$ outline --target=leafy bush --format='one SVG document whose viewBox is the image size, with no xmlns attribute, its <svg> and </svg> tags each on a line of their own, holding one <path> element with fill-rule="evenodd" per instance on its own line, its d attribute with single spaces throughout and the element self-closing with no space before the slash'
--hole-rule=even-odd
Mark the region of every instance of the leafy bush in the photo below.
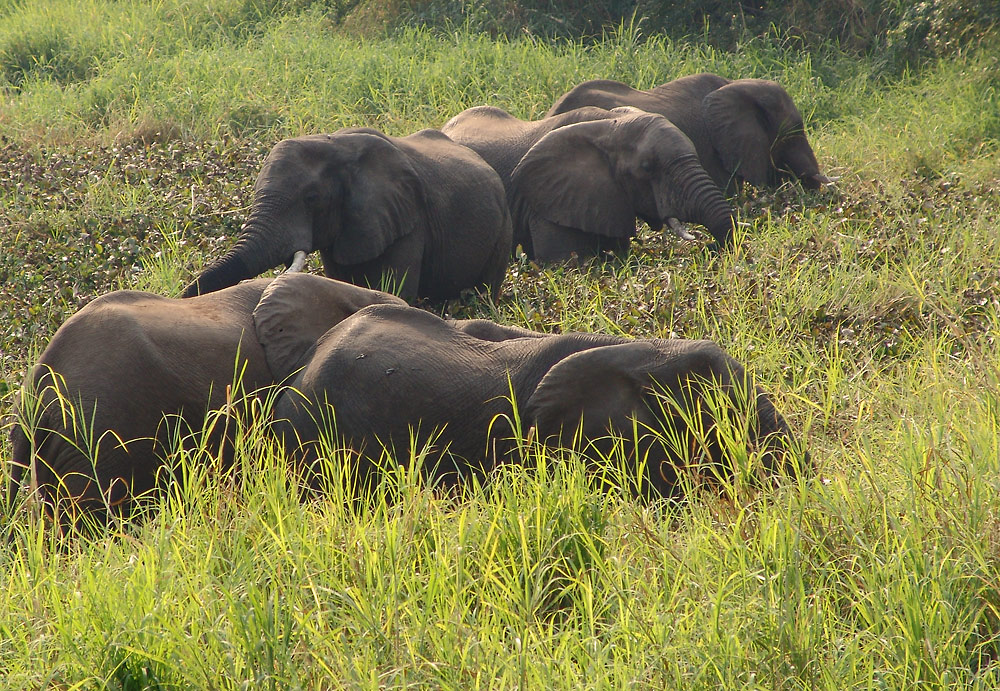
<svg viewBox="0 0 1000 691">
<path fill-rule="evenodd" d="M 899 20 L 888 33 L 888 45 L 887 58 L 895 65 L 908 64 L 926 54 L 941 56 L 955 53 L 970 44 L 990 36 L 1000 20 L 1000 0 L 930 0 L 910 5 L 902 14 Z"/>
<path fill-rule="evenodd" d="M 449 30 L 459 26 L 474 32 L 511 36 L 526 34 L 545 37 L 577 38 L 599 36 L 607 27 L 616 26 L 635 11 L 635 0 L 571 0 L 565 3 L 552 0 L 537 0 L 526 2 L 515 0 L 410 0 L 363 0 L 347 18 L 347 30 L 360 31 L 381 27 L 392 29 L 402 26 L 431 26 Z"/>
<path fill-rule="evenodd" d="M 767 3 L 762 0 L 576 0 L 567 3 L 550 0 L 398 0 L 362 0 L 347 15 L 347 28 L 354 31 L 383 26 L 391 29 L 403 26 L 424 25 L 450 30 L 458 26 L 472 31 L 511 36 L 526 34 L 551 38 L 599 38 L 602 34 L 621 25 L 638 25 L 644 35 L 664 34 L 674 39 L 695 35 L 715 47 L 731 50 L 752 37 L 776 33 L 784 38 L 796 40 L 808 47 L 831 41 L 851 51 L 869 53 L 890 49 L 889 64 L 898 67 L 931 55 L 950 54 L 973 41 L 989 35 L 1000 17 L 1000 0 L 931 0 L 915 4 L 898 0 L 786 0 L 780 3 Z"/>
<path fill-rule="evenodd" d="M 760 36 L 777 29 L 779 33 L 799 39 L 811 46 L 831 39 L 842 46 L 855 50 L 867 50 L 874 46 L 898 13 L 893 3 L 880 0 L 789 0 L 779 3 L 766 3 L 761 0 L 710 0 L 706 2 L 671 2 L 667 0 L 637 0 L 637 12 L 648 18 L 650 26 L 676 37 L 700 33 L 710 42 L 722 48 L 734 48 L 737 42 L 755 35 Z"/>
</svg>

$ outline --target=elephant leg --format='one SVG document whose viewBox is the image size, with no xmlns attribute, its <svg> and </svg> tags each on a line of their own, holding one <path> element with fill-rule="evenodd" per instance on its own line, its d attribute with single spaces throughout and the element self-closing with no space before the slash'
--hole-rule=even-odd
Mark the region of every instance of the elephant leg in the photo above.
<svg viewBox="0 0 1000 691">
<path fill-rule="evenodd" d="M 613 253 L 617 255 L 627 254 L 631 245 L 632 237 L 623 237 L 617 236 L 613 237 L 605 236 L 599 236 L 599 251 L 603 253 Z"/>
<path fill-rule="evenodd" d="M 420 296 L 419 291 L 422 280 L 424 245 L 424 239 L 419 233 L 410 233 L 391 244 L 382 255 L 371 261 L 355 265 L 346 266 L 337 264 L 328 250 L 321 251 L 325 274 L 329 277 L 377 290 L 395 294 L 410 303 Z"/>
<path fill-rule="evenodd" d="M 536 260 L 543 263 L 564 261 L 575 257 L 580 260 L 599 254 L 602 249 L 602 244 L 607 238 L 572 228 L 561 226 L 539 218 L 534 218 L 531 224 L 531 237 Z"/>
<path fill-rule="evenodd" d="M 105 525 L 112 516 L 128 515 L 133 507 L 134 497 L 128 471 L 128 456 L 122 448 L 111 449 L 106 443 L 96 455 L 102 461 L 96 464 L 76 440 L 55 433 L 46 435 L 36 452 L 33 468 L 40 498 L 49 516 L 60 529 L 82 529 L 89 525 Z"/>
<path fill-rule="evenodd" d="M 523 253 L 530 259 L 535 259 L 535 254 L 534 249 L 530 234 L 525 234 L 521 240 L 515 242 L 512 248 L 512 252 L 511 255 L 515 260 L 518 256 L 516 251 L 518 246 L 520 246 Z"/>
<path fill-rule="evenodd" d="M 498 240 L 493 252 L 486 263 L 485 277 L 484 284 L 489 289 L 491 298 L 495 303 L 499 298 L 501 285 L 506 277 L 510 254 L 510 250 L 509 243 Z"/>
</svg>

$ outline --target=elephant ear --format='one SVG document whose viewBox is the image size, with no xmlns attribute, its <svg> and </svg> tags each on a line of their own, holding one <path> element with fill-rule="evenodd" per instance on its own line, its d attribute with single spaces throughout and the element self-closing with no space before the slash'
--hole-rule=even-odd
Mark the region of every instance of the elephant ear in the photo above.
<svg viewBox="0 0 1000 691">
<path fill-rule="evenodd" d="M 345 197 L 342 228 L 332 247 L 332 256 L 338 264 L 353 265 L 377 259 L 395 241 L 417 230 L 426 223 L 427 215 L 422 183 L 408 156 L 390 140 L 377 133 L 355 132 L 341 135 L 349 140 L 353 157 L 345 163 Z"/>
<path fill-rule="evenodd" d="M 735 173 L 758 188 L 767 184 L 771 165 L 770 149 L 776 133 L 770 125 L 770 116 L 765 103 L 761 101 L 760 85 L 751 80 L 743 80 L 728 84 L 708 94 L 702 101 L 702 113 L 715 149 L 722 161 L 727 174 Z"/>
<path fill-rule="evenodd" d="M 564 444 L 568 442 L 583 421 L 582 435 L 584 439 L 594 439 L 606 435 L 608 429 L 621 431 L 631 427 L 630 418 L 637 416 L 645 418 L 644 396 L 652 383 L 649 375 L 650 369 L 662 355 L 649 341 L 637 341 L 600 347 L 578 352 L 560 361 L 547 372 L 528 401 L 526 415 L 535 423 L 541 439 L 554 435 L 560 436 Z"/>
<path fill-rule="evenodd" d="M 553 130 L 540 139 L 522 158 L 511 175 L 511 192 L 518 205 L 525 205 L 536 215 L 557 225 L 608 237 L 629 237 L 635 234 L 635 213 L 628 195 L 616 178 L 609 148 L 610 135 L 616 124 L 616 120 L 598 120 L 570 125 Z"/>
<path fill-rule="evenodd" d="M 650 423 L 655 417 L 648 406 L 659 407 L 653 400 L 653 392 L 666 392 L 683 405 L 688 405 L 690 397 L 702 389 L 704 382 L 712 380 L 730 388 L 734 377 L 745 377 L 745 369 L 713 341 L 676 339 L 632 341 L 578 352 L 557 363 L 542 379 L 528 403 L 528 412 L 543 434 L 556 434 L 560 428 L 572 432 L 583 415 L 585 433 L 600 433 L 604 429 L 623 430 L 629 427 L 628 419 L 634 417 Z"/>
<path fill-rule="evenodd" d="M 275 381 L 283 381 L 301 366 L 305 355 L 326 331 L 361 309 L 372 304 L 407 304 L 402 300 L 389 294 L 310 274 L 286 273 L 277 277 L 265 288 L 253 313 L 254 325 L 257 339 L 264 351 L 266 361 Z"/>
</svg>

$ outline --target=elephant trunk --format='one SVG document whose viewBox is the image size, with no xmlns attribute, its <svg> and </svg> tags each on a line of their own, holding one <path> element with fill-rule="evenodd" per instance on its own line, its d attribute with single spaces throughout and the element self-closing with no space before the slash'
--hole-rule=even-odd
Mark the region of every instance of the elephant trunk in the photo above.
<svg viewBox="0 0 1000 691">
<path fill-rule="evenodd" d="M 255 197 L 253 210 L 249 218 L 240 230 L 236 244 L 221 258 L 205 270 L 184 290 L 182 297 L 190 297 L 215 291 L 234 285 L 242 280 L 254 277 L 284 262 L 288 262 L 296 250 L 310 251 L 312 247 L 296 247 L 292 237 L 279 234 L 282 224 L 277 220 L 283 216 L 289 202 L 273 195 Z"/>
<path fill-rule="evenodd" d="M 769 396 L 757 387 L 756 392 L 756 440 L 763 452 L 762 459 L 766 471 L 773 475 L 794 475 L 797 467 L 792 457 L 792 448 L 793 436 L 785 420 L 775 408 Z M 802 458 L 803 469 L 809 467 L 811 460 L 809 453 L 805 452 Z"/>
<path fill-rule="evenodd" d="M 799 180 L 804 187 L 810 189 L 817 189 L 834 181 L 821 173 L 815 155 L 804 136 L 794 138 L 783 147 L 783 149 L 777 157 L 776 164 L 779 169 L 786 171 Z"/>
<path fill-rule="evenodd" d="M 733 209 L 726 200 L 721 190 L 697 162 L 688 161 L 687 165 L 679 172 L 677 179 L 681 180 L 680 189 L 680 206 L 683 216 L 681 220 L 703 224 L 716 241 L 716 248 L 720 250 L 726 247 L 730 241 L 735 224 Z"/>
</svg>

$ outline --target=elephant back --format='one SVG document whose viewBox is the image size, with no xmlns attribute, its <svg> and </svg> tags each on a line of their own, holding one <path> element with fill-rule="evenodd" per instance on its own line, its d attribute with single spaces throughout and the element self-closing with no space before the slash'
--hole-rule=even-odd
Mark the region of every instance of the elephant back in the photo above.
<svg viewBox="0 0 1000 691">
<path fill-rule="evenodd" d="M 588 106 L 594 106 L 608 110 L 622 105 L 635 105 L 633 102 L 640 98 L 642 93 L 619 81 L 602 79 L 585 81 L 571 89 L 556 100 L 553 105 L 546 113 L 546 118 Z"/>
<path fill-rule="evenodd" d="M 456 296 L 463 288 L 482 285 L 488 286 L 494 298 L 498 295 L 510 250 L 513 232 L 503 184 L 495 171 L 479 155 L 469 148 L 456 143 L 438 130 L 427 129 L 397 140 L 401 149 L 407 153 L 422 182 L 427 208 L 428 245 L 422 270 L 421 289 L 425 297 L 440 299 Z"/>
<path fill-rule="evenodd" d="M 522 120 L 495 106 L 476 106 L 460 113 L 442 127 L 442 132 L 458 143 L 471 149 L 481 156 L 498 174 L 509 197 L 511 178 L 514 170 L 523 157 L 541 138 L 554 129 L 579 122 L 617 117 L 621 113 L 613 113 L 603 108 L 588 106 L 535 121 Z"/>
</svg>

